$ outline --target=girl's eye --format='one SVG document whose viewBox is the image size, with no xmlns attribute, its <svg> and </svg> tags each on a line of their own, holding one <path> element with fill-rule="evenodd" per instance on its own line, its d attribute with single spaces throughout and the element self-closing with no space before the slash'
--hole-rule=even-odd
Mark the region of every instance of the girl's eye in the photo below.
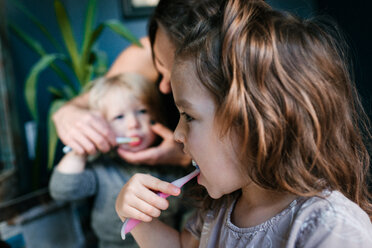
<svg viewBox="0 0 372 248">
<path fill-rule="evenodd" d="M 124 118 L 124 115 L 123 114 L 115 116 L 114 120 L 115 118 L 115 120 L 119 120 Z"/>
<path fill-rule="evenodd" d="M 188 113 L 183 112 L 179 114 L 184 117 L 186 121 L 186 122 L 190 122 L 194 120 L 194 118 L 187 114 Z"/>
</svg>

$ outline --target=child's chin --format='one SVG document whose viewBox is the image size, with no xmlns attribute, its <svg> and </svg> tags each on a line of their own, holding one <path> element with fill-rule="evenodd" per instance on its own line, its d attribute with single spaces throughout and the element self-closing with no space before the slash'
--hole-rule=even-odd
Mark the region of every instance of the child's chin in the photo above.
<svg viewBox="0 0 372 248">
<path fill-rule="evenodd" d="M 222 197 L 222 195 L 218 193 L 210 191 L 210 190 L 207 189 L 209 188 L 206 188 L 209 195 L 212 199 L 218 199 Z"/>
<path fill-rule="evenodd" d="M 143 150 L 146 148 L 138 147 L 133 147 L 126 149 L 131 152 L 138 152 Z"/>
</svg>

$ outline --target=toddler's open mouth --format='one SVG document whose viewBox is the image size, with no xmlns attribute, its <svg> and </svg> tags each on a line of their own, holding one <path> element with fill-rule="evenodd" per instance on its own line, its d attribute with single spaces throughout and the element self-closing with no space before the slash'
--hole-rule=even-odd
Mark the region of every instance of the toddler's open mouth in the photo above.
<svg viewBox="0 0 372 248">
<path fill-rule="evenodd" d="M 130 138 L 132 138 L 132 141 L 128 144 L 132 147 L 135 147 L 140 145 L 142 143 L 142 139 L 140 137 L 136 136 Z"/>
</svg>

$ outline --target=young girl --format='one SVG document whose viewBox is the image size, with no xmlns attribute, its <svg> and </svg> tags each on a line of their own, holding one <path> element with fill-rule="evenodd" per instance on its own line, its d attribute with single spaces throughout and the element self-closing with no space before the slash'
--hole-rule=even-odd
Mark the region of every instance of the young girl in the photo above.
<svg viewBox="0 0 372 248">
<path fill-rule="evenodd" d="M 99 240 L 99 247 L 109 248 L 122 247 L 138 247 L 133 239 L 122 241 L 120 237 L 120 230 L 121 222 L 115 214 L 114 201 L 121 188 L 130 177 L 136 173 L 148 173 L 166 180 L 173 180 L 186 173 L 180 166 L 150 166 L 130 164 L 121 159 L 105 154 L 92 161 L 87 161 L 87 156 L 72 151 L 64 156 L 52 174 L 50 185 L 50 192 L 54 199 L 71 201 L 94 196 L 94 202 L 92 212 L 92 227 Z M 151 128 L 151 122 L 165 123 L 161 107 L 162 105 L 160 95 L 155 84 L 148 83 L 141 75 L 127 73 L 109 78 L 102 78 L 95 81 L 90 91 L 90 110 L 100 112 L 112 129 L 117 137 L 126 137 L 135 138 L 132 142 L 121 145 L 123 149 L 134 152 L 143 150 L 157 144 L 158 138 Z M 177 226 L 178 200 L 174 204 L 169 212 L 162 216 L 167 223 Z"/>
<path fill-rule="evenodd" d="M 198 183 L 206 188 L 208 194 L 201 209 L 188 222 L 185 229 L 180 233 L 155 219 L 159 212 L 167 208 L 168 203 L 152 191 L 159 191 L 176 196 L 181 190 L 168 183 L 147 175 L 137 174 L 123 187 L 116 201 L 116 211 L 122 220 L 129 217 L 144 221 L 131 231 L 141 247 L 342 247 L 372 247 L 372 227 L 370 219 L 372 214 L 371 197 L 365 181 L 370 159 L 361 134 L 366 131 L 364 139 L 370 142 L 370 136 L 358 114 L 363 114 L 343 58 L 344 53 L 337 41 L 341 39 L 334 28 L 316 21 L 304 20 L 273 10 L 264 1 L 228 0 L 221 7 L 220 14 L 196 24 L 177 53 L 171 77 L 173 95 L 181 116 L 174 135 L 176 140 L 184 145 L 184 152 L 190 155 L 200 168 Z"/>
</svg>

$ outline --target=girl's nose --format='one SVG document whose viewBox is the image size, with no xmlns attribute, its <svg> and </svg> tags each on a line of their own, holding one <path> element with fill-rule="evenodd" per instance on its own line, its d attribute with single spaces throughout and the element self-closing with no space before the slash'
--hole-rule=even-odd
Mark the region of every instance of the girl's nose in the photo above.
<svg viewBox="0 0 372 248">
<path fill-rule="evenodd" d="M 179 122 L 175 130 L 174 131 L 174 140 L 179 143 L 184 143 L 185 141 L 185 135 L 183 134 L 180 121 Z"/>
</svg>

